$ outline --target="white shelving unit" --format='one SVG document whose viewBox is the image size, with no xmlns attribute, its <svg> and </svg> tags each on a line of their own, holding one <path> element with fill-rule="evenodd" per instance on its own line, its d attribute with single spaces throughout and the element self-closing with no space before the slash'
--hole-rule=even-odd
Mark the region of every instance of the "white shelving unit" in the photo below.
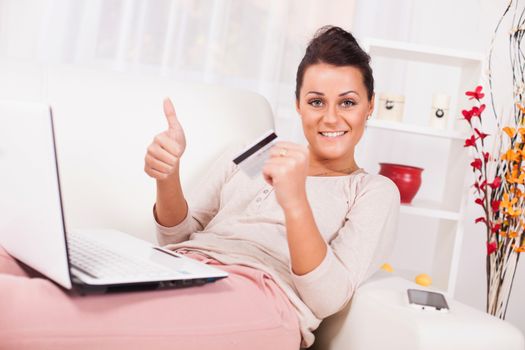
<svg viewBox="0 0 525 350">
<path fill-rule="evenodd" d="M 370 120 L 367 125 L 369 127 L 376 128 L 380 128 L 389 130 L 402 132 L 429 136 L 443 138 L 448 139 L 452 139 L 464 141 L 467 136 L 465 132 L 453 130 L 440 130 L 429 127 L 401 123 L 383 120 Z"/>
<path fill-rule="evenodd" d="M 469 157 L 463 146 L 465 140 L 469 135 L 459 120 L 460 111 L 470 105 L 464 93 L 479 84 L 484 60 L 481 55 L 471 53 L 399 42 L 369 39 L 362 44 L 372 58 L 372 68 L 376 71 L 375 62 L 379 61 L 385 65 L 392 59 L 392 67 L 407 64 L 403 68 L 407 78 L 404 87 L 400 84 L 396 93 L 405 95 L 405 104 L 414 101 L 423 102 L 422 94 L 431 92 L 439 82 L 443 86 L 447 83 L 432 79 L 416 89 L 411 89 L 410 71 L 412 63 L 418 65 L 419 72 L 449 70 L 457 75 L 457 79 L 448 79 L 455 83 L 447 90 L 456 102 L 451 104 L 447 129 L 440 130 L 429 127 L 427 122 L 431 106 L 429 101 L 427 110 L 416 110 L 416 116 L 405 115 L 402 122 L 379 120 L 375 116 L 369 121 L 363 142 L 365 143 L 363 153 L 358 147 L 358 161 L 368 169 L 372 168 L 380 162 L 388 162 L 419 166 L 425 168 L 422 186 L 411 205 L 402 205 L 398 240 L 407 235 L 425 241 L 425 235 L 436 237 L 431 245 L 430 238 L 427 246 L 402 247 L 406 249 L 425 249 L 431 253 L 424 254 L 431 257 L 424 268 L 421 261 L 403 261 L 403 250 L 397 250 L 399 257 L 393 256 L 392 264 L 406 275 L 406 270 L 414 270 L 414 275 L 424 272 L 429 274 L 433 279 L 433 287 L 441 290 L 449 295 L 454 295 L 463 235 L 463 222 L 470 183 L 466 183 L 470 172 Z M 374 74 L 376 78 L 376 95 L 383 91 L 378 76 Z M 376 112 L 380 100 L 376 97 Z M 397 82 L 387 82 L 391 86 Z M 408 224 L 416 221 L 418 225 Z"/>
</svg>

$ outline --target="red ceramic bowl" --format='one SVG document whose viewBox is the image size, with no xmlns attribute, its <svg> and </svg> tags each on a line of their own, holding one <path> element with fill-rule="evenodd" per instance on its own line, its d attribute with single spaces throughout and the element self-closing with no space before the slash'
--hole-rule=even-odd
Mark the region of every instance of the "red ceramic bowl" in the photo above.
<svg viewBox="0 0 525 350">
<path fill-rule="evenodd" d="M 401 203 L 409 204 L 415 196 L 421 185 L 421 174 L 424 169 L 417 167 L 399 164 L 387 163 L 379 163 L 380 167 L 379 175 L 380 174 L 389 178 L 395 183 L 399 190 L 401 199 Z"/>
</svg>

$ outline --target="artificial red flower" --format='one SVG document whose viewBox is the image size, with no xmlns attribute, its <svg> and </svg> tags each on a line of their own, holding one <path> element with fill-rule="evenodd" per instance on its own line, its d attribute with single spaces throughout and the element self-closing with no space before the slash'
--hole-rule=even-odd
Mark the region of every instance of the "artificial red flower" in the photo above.
<svg viewBox="0 0 525 350">
<path fill-rule="evenodd" d="M 499 209 L 501 201 L 497 200 L 493 200 L 491 203 L 492 208 L 493 212 L 495 212 L 499 211 Z"/>
<path fill-rule="evenodd" d="M 471 120 L 473 116 L 472 110 L 462 110 L 462 113 L 464 117 L 464 119 L 468 121 L 470 125 L 471 121 Z"/>
<path fill-rule="evenodd" d="M 483 104 L 479 107 L 475 106 L 473 106 L 471 111 L 472 115 L 472 116 L 476 116 L 480 117 L 486 106 L 484 105 L 486 104 Z"/>
<path fill-rule="evenodd" d="M 487 254 L 489 255 L 493 253 L 497 250 L 497 243 L 495 242 L 487 242 Z"/>
<path fill-rule="evenodd" d="M 487 185 L 487 181 L 485 179 L 482 183 L 481 181 L 480 188 L 483 192 L 484 191 Z"/>
<path fill-rule="evenodd" d="M 476 128 L 474 128 L 475 131 L 479 138 L 482 140 L 488 136 L 490 135 L 482 132 L 481 132 Z"/>
<path fill-rule="evenodd" d="M 483 157 L 485 162 L 488 162 L 490 155 L 488 152 L 482 152 Z"/>
<path fill-rule="evenodd" d="M 475 203 L 483 207 L 484 207 L 484 203 L 482 199 L 481 198 L 477 198 L 476 200 L 475 198 Z"/>
<path fill-rule="evenodd" d="M 482 163 L 481 159 L 477 158 L 470 164 L 473 168 L 474 169 L 481 170 L 482 164 Z"/>
<path fill-rule="evenodd" d="M 465 140 L 464 148 L 465 147 L 476 147 L 476 139 L 474 135 L 471 136 L 471 137 Z"/>
<path fill-rule="evenodd" d="M 485 103 L 484 105 L 483 103 L 481 106 L 480 104 L 479 111 L 479 115 L 481 115 L 485 109 L 486 107 Z"/>
<path fill-rule="evenodd" d="M 494 180 L 490 185 L 493 190 L 497 189 L 501 184 L 501 177 L 497 176 Z"/>
<path fill-rule="evenodd" d="M 475 99 L 479 100 L 484 97 L 484 94 L 482 92 L 482 86 L 477 86 L 474 91 L 467 91 L 465 94 L 470 97 L 469 98 L 470 100 L 475 98 Z"/>
<path fill-rule="evenodd" d="M 492 233 L 495 233 L 499 231 L 501 226 L 501 224 L 497 223 L 499 224 L 495 224 L 494 227 L 493 225 L 491 229 Z"/>
<path fill-rule="evenodd" d="M 475 223 L 477 223 L 482 222 L 486 224 L 487 222 L 486 223 L 486 218 L 484 217 L 480 217 L 476 219 L 475 218 Z"/>
</svg>

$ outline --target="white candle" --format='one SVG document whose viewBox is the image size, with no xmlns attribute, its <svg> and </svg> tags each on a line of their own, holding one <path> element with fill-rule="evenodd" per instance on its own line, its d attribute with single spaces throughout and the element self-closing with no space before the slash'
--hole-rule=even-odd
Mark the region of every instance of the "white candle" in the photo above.
<svg viewBox="0 0 525 350">
<path fill-rule="evenodd" d="M 433 95 L 431 112 L 430 119 L 430 126 L 434 128 L 441 129 L 446 129 L 448 121 L 449 115 L 450 96 L 446 94 L 442 93 L 435 93 Z"/>
<path fill-rule="evenodd" d="M 404 96 L 395 94 L 387 93 L 381 93 L 379 97 L 379 102 L 377 118 L 380 119 L 399 122 L 403 119 L 404 105 Z"/>
</svg>

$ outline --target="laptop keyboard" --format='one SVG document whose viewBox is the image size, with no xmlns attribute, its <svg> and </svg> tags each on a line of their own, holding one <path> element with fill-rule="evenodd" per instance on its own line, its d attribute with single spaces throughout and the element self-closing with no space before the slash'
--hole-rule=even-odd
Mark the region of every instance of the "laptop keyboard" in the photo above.
<svg viewBox="0 0 525 350">
<path fill-rule="evenodd" d="M 147 279 L 158 278 L 163 278 L 176 275 L 174 271 L 157 264 L 142 259 L 138 259 L 121 254 L 108 248 L 102 244 L 84 235 L 74 234 L 69 233 L 67 237 L 69 254 L 71 264 L 76 268 L 96 278 L 123 279 L 134 278 L 139 279 L 143 278 Z"/>
</svg>

